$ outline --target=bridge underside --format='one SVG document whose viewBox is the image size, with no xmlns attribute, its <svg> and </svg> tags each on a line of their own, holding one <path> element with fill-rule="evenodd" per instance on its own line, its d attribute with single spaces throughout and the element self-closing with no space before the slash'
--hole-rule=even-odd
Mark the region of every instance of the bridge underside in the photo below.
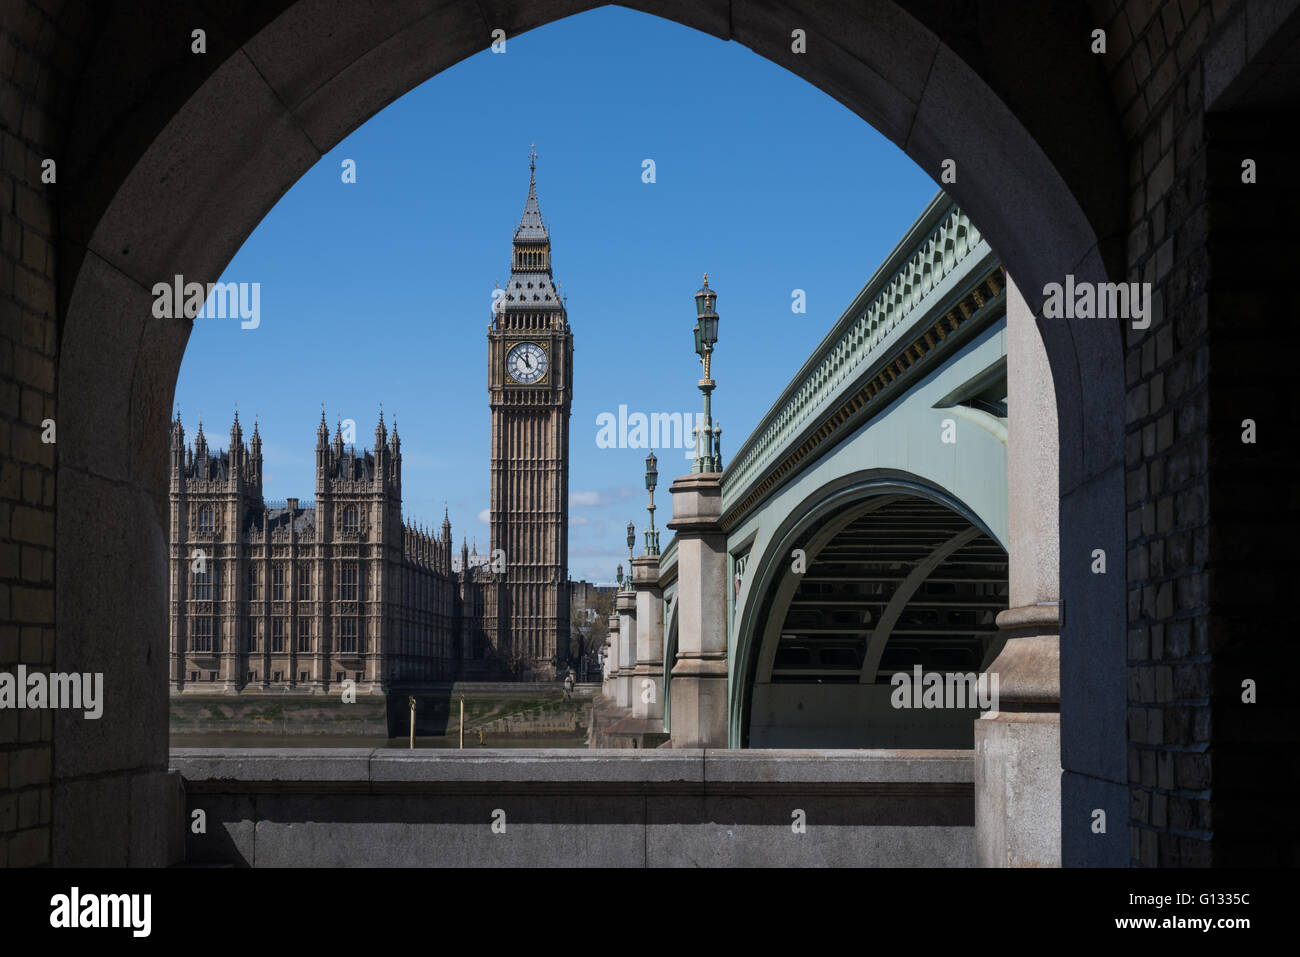
<svg viewBox="0 0 1300 957">
<path fill-rule="evenodd" d="M 802 573 L 791 567 L 769 587 L 761 620 L 766 622 L 751 693 L 746 745 L 755 748 L 970 748 L 973 744 L 974 708 L 913 708 L 911 696 L 895 693 L 894 675 L 935 672 L 972 674 L 981 672 L 1001 648 L 994 617 L 1008 605 L 1007 556 L 1003 548 L 979 527 L 943 504 L 912 495 L 881 495 L 822 518 L 799 538 L 809 563 Z"/>
</svg>

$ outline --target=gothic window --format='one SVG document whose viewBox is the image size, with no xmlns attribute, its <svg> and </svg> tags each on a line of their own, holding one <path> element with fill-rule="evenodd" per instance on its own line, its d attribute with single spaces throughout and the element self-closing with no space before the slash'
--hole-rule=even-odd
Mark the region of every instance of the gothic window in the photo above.
<svg viewBox="0 0 1300 957">
<path fill-rule="evenodd" d="M 212 652 L 212 618 L 203 617 L 192 619 L 193 628 L 191 638 L 192 650 L 196 652 Z"/>
<path fill-rule="evenodd" d="M 349 601 L 357 601 L 359 590 L 359 571 L 357 563 L 346 563 L 338 566 L 337 595 L 340 600 Z"/>
<path fill-rule="evenodd" d="M 343 653 L 358 653 L 358 621 L 354 618 L 344 618 L 339 620 L 339 651 Z"/>
<path fill-rule="evenodd" d="M 358 511 L 356 506 L 349 505 L 344 508 L 343 515 L 343 529 L 345 533 L 357 533 L 359 525 L 358 520 Z"/>
<path fill-rule="evenodd" d="M 248 634 L 249 638 L 248 648 L 250 653 L 256 652 L 258 646 L 259 624 L 259 620 L 255 617 L 250 617 Z"/>
<path fill-rule="evenodd" d="M 301 653 L 310 653 L 311 649 L 311 620 L 300 618 L 298 626 L 298 637 L 297 650 Z"/>
<path fill-rule="evenodd" d="M 191 586 L 191 600 L 212 601 L 213 562 L 209 561 L 204 563 L 201 571 L 192 571 Z"/>
<path fill-rule="evenodd" d="M 213 530 L 213 509 L 209 506 L 203 506 L 199 508 L 198 523 L 198 529 L 200 533 L 211 533 Z"/>
<path fill-rule="evenodd" d="M 249 601 L 256 601 L 259 597 L 259 579 L 258 568 L 256 564 L 250 564 L 248 571 L 248 597 Z"/>
<path fill-rule="evenodd" d="M 276 563 L 272 567 L 272 601 L 285 601 L 285 568 L 283 564 Z"/>
<path fill-rule="evenodd" d="M 298 601 L 310 601 L 312 598 L 312 577 L 310 567 L 304 566 L 299 566 L 297 570 L 298 584 Z"/>
<path fill-rule="evenodd" d="M 271 649 L 273 653 L 282 653 L 284 650 L 285 626 L 285 619 L 282 617 L 273 617 L 272 622 Z"/>
</svg>

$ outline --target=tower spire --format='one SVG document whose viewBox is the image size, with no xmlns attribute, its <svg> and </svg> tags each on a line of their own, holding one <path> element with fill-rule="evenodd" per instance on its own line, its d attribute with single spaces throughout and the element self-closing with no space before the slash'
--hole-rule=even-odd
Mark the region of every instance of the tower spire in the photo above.
<svg viewBox="0 0 1300 957">
<path fill-rule="evenodd" d="M 548 240 L 548 233 L 541 217 L 536 187 L 535 170 L 536 152 L 534 148 L 530 152 L 530 184 L 523 215 L 515 234 L 515 242 L 544 242 Z"/>
</svg>

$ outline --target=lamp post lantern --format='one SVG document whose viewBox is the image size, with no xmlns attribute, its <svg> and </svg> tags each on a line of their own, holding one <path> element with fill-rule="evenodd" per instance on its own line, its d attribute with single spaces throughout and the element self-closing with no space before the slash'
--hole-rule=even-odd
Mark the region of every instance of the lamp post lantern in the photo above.
<svg viewBox="0 0 1300 957">
<path fill-rule="evenodd" d="M 654 503 L 654 492 L 657 485 L 657 458 L 652 450 L 646 459 L 646 487 L 649 493 L 649 525 L 645 533 L 645 555 L 650 556 L 659 556 L 659 542 L 658 531 L 654 525 L 654 514 L 656 507 Z"/>
<path fill-rule="evenodd" d="M 634 556 L 635 535 L 633 522 L 629 521 L 627 527 L 627 533 L 626 540 L 629 551 L 629 570 L 631 567 L 631 562 Z M 629 582 L 630 584 L 630 575 Z"/>
<path fill-rule="evenodd" d="M 716 311 L 716 293 L 709 286 L 706 272 L 702 288 L 695 294 L 697 321 L 693 330 L 696 354 L 700 357 L 703 368 L 703 376 L 697 384 L 703 394 L 704 416 L 703 428 L 692 430 L 696 437 L 696 453 L 692 467 L 692 473 L 717 472 L 723 470 L 720 452 L 720 427 L 715 429 L 711 416 L 711 394 L 716 385 L 711 376 L 711 356 L 718 338 L 719 317 Z"/>
</svg>

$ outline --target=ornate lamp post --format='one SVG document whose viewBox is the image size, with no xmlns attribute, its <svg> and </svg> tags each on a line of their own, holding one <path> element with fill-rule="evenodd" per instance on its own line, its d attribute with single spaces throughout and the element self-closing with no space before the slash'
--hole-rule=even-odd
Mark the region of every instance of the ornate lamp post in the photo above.
<svg viewBox="0 0 1300 957">
<path fill-rule="evenodd" d="M 633 522 L 629 521 L 627 527 L 627 533 L 626 540 L 629 551 L 629 569 L 628 584 L 631 585 L 631 564 L 634 554 L 635 535 Z"/>
<path fill-rule="evenodd" d="M 646 459 L 646 487 L 649 493 L 649 526 L 645 533 L 645 555 L 650 556 L 659 556 L 659 537 L 654 525 L 654 514 L 656 507 L 654 503 L 654 492 L 657 485 L 657 459 L 652 450 Z"/>
<path fill-rule="evenodd" d="M 621 590 L 624 578 L 623 567 L 621 563 L 617 567 L 617 571 L 616 580 L 620 591 Z"/>
<path fill-rule="evenodd" d="M 693 330 L 696 353 L 700 356 L 703 366 L 703 375 L 698 384 L 704 399 L 704 424 L 702 432 L 698 428 L 692 431 L 696 436 L 696 453 L 692 467 L 693 473 L 720 472 L 722 468 L 720 449 L 720 427 L 715 429 L 711 416 L 711 394 L 716 384 L 711 377 L 711 355 L 718 338 L 719 317 L 715 309 L 716 293 L 710 289 L 706 272 L 702 288 L 695 295 L 697 311 L 697 322 Z"/>
</svg>

